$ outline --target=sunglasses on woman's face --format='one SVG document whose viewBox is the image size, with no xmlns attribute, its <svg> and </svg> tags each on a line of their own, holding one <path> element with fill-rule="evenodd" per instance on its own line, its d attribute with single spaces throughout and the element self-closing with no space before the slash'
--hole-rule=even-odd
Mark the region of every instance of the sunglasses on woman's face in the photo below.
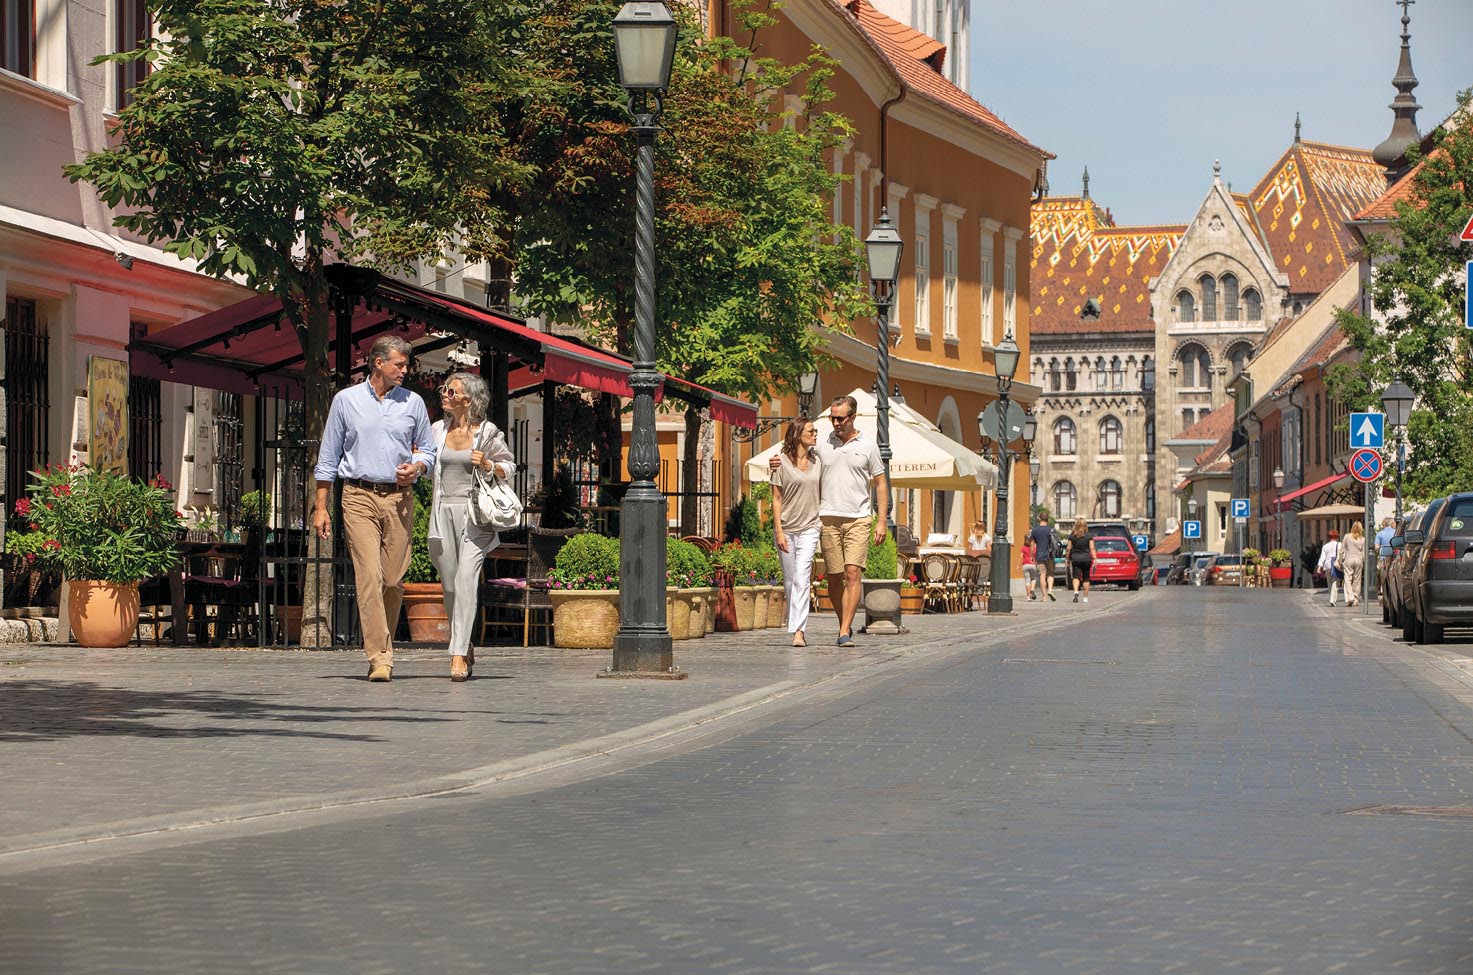
<svg viewBox="0 0 1473 975">
<path fill-rule="evenodd" d="M 443 386 L 438 390 L 442 399 L 455 399 L 464 395 L 451 387 L 447 386 Z"/>
</svg>

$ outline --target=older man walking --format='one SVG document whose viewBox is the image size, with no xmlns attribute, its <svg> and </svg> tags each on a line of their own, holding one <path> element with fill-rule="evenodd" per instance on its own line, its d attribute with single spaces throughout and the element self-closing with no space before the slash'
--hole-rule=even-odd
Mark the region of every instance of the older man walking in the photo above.
<svg viewBox="0 0 1473 975">
<path fill-rule="evenodd" d="M 369 351 L 370 375 L 366 381 L 340 391 L 332 401 L 315 470 L 316 498 L 313 527 L 322 539 L 329 538 L 331 521 L 327 503 L 335 479 L 342 479 L 343 526 L 354 567 L 358 607 L 370 682 L 392 680 L 393 655 L 392 638 L 402 604 L 403 580 L 409 566 L 413 505 L 412 484 L 433 467 L 436 450 L 426 407 L 419 396 L 401 387 L 413 347 L 395 335 L 377 339 Z"/>
<path fill-rule="evenodd" d="M 828 411 L 833 432 L 814 446 L 821 463 L 820 486 L 820 548 L 824 560 L 830 598 L 839 621 L 838 646 L 852 645 L 852 624 L 862 597 L 862 577 L 871 536 L 877 545 L 884 541 L 889 515 L 889 489 L 878 447 L 856 428 L 857 402 L 851 395 L 835 396 Z M 871 530 L 873 511 L 870 496 L 870 484 L 877 481 L 878 515 Z M 781 465 L 781 457 L 775 452 L 769 463 L 771 470 Z"/>
</svg>

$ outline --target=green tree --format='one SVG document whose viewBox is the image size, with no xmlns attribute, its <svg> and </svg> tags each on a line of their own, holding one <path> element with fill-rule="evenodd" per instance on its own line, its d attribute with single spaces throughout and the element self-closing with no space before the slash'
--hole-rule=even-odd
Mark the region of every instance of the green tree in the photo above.
<svg viewBox="0 0 1473 975">
<path fill-rule="evenodd" d="M 1473 102 L 1473 89 L 1460 93 L 1458 114 L 1433 136 L 1433 146 L 1414 175 L 1411 199 L 1398 203 L 1390 234 L 1372 235 L 1366 244 L 1374 269 L 1369 296 L 1379 319 L 1342 309 L 1336 318 L 1359 357 L 1358 362 L 1333 368 L 1328 379 L 1331 394 L 1355 410 L 1379 410 L 1382 390 L 1393 381 L 1403 380 L 1418 397 L 1406 431 L 1411 445 L 1402 489 L 1408 497 L 1426 500 L 1452 491 L 1473 489 L 1473 381 L 1470 375 L 1470 340 L 1462 319 L 1466 287 L 1461 277 L 1466 262 L 1473 257 L 1473 248 L 1457 239 L 1473 210 L 1473 128 L 1467 115 Z"/>
</svg>

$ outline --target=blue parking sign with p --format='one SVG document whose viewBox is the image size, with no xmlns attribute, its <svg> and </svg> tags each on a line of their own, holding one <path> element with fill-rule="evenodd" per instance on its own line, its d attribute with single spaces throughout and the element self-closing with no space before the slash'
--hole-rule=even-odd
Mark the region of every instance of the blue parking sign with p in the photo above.
<svg viewBox="0 0 1473 975">
<path fill-rule="evenodd" d="M 1246 518 L 1250 516 L 1250 500 L 1246 498 L 1235 498 L 1231 500 L 1231 516 L 1235 518 Z"/>
<path fill-rule="evenodd" d="M 1131 537 L 1137 550 L 1143 551 L 1149 547 L 1149 536 L 1145 534 L 1136 534 Z"/>
<path fill-rule="evenodd" d="M 1202 524 L 1200 520 L 1188 520 L 1183 522 L 1183 537 L 1187 539 L 1200 539 L 1202 536 Z"/>
</svg>

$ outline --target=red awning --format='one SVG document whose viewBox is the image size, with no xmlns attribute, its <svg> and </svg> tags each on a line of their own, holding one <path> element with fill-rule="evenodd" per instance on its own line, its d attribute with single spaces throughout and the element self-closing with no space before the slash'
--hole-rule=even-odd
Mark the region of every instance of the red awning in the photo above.
<svg viewBox="0 0 1473 975">
<path fill-rule="evenodd" d="M 752 404 L 682 378 L 668 376 L 664 384 L 664 392 L 672 396 L 703 405 L 709 405 L 711 416 L 715 420 L 743 427 L 755 427 L 757 423 L 757 408 Z"/>
<path fill-rule="evenodd" d="M 1306 486 L 1301 487 L 1279 497 L 1275 502 L 1271 502 L 1270 506 L 1276 511 L 1282 511 L 1288 502 L 1314 491 L 1325 488 L 1350 476 L 1349 471 L 1338 473 Z"/>
</svg>

